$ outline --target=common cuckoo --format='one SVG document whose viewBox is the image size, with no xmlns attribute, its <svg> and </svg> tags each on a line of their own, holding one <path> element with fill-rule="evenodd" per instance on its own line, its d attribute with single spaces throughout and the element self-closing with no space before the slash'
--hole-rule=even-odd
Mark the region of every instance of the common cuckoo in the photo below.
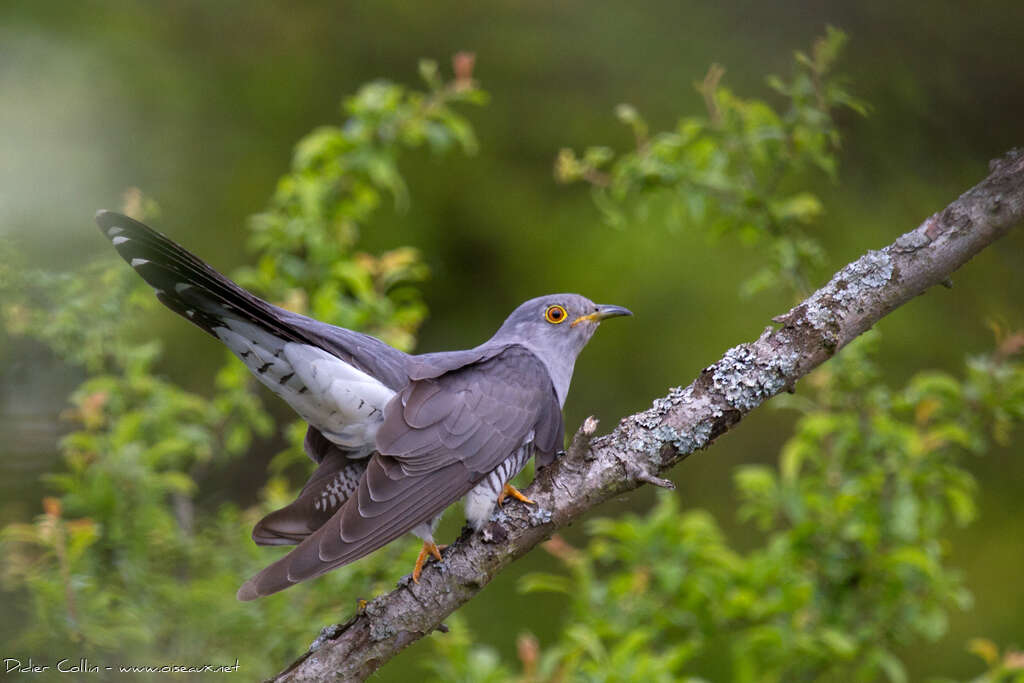
<svg viewBox="0 0 1024 683">
<path fill-rule="evenodd" d="M 359 559 L 409 531 L 424 541 L 412 576 L 417 582 L 427 554 L 441 558 L 432 533 L 445 508 L 463 498 L 467 521 L 478 531 L 508 494 L 532 503 L 509 484 L 534 453 L 540 466 L 550 465 L 565 439 L 562 412 L 576 359 L 603 319 L 631 314 L 620 306 L 597 305 L 577 294 L 556 294 L 532 299 L 517 307 L 488 341 L 470 350 L 408 355 L 375 338 L 299 315 L 257 298 L 160 233 L 126 216 L 101 210 L 95 220 L 119 253 L 153 289 L 161 302 L 225 344 L 269 389 L 288 403 L 309 426 L 303 446 L 317 467 L 295 501 L 258 521 L 251 535 L 258 545 L 298 545 L 292 551 L 248 580 L 237 592 L 242 601 L 268 595 Z"/>
</svg>

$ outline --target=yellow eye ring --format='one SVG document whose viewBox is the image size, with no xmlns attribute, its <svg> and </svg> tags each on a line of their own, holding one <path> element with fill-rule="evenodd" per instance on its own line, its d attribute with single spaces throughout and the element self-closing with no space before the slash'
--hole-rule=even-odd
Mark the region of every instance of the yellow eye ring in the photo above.
<svg viewBox="0 0 1024 683">
<path fill-rule="evenodd" d="M 558 324 L 564 322 L 568 316 L 566 309 L 559 305 L 551 305 L 545 310 L 544 317 L 547 322 L 553 324 Z"/>
</svg>

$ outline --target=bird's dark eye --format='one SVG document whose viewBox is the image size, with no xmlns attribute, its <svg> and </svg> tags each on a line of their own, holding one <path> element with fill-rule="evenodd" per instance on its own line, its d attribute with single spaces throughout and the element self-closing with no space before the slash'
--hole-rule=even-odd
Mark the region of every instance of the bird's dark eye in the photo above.
<svg viewBox="0 0 1024 683">
<path fill-rule="evenodd" d="M 546 321 L 552 324 L 557 324 L 563 322 L 567 317 L 567 313 L 565 308 L 559 305 L 553 305 L 546 308 L 544 316 Z"/>
</svg>

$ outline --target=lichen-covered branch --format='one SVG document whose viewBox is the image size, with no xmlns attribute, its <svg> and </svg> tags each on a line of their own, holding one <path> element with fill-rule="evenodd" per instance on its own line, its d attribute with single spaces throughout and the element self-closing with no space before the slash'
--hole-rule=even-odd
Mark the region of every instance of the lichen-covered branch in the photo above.
<svg viewBox="0 0 1024 683">
<path fill-rule="evenodd" d="M 274 680 L 282 681 L 362 680 L 407 645 L 441 627 L 443 619 L 478 593 L 500 570 L 600 502 L 646 484 L 671 485 L 659 476 L 694 451 L 705 448 L 752 410 L 781 391 L 792 388 L 798 380 L 897 307 L 947 278 L 970 258 L 1024 220 L 1024 150 L 1015 150 L 991 164 L 990 175 L 947 207 L 881 250 L 871 251 L 842 269 L 823 287 L 784 315 L 778 316 L 756 341 L 734 347 L 688 386 L 674 388 L 648 410 L 622 419 L 611 433 L 594 439 L 597 423 L 591 418 L 580 428 L 565 456 L 539 473 L 527 493 L 538 505 L 507 504 L 481 533 L 466 533 L 444 552 L 444 562 L 427 564 L 418 585 L 403 579 L 395 590 L 372 600 L 346 623 L 327 628 L 304 655 Z"/>
</svg>

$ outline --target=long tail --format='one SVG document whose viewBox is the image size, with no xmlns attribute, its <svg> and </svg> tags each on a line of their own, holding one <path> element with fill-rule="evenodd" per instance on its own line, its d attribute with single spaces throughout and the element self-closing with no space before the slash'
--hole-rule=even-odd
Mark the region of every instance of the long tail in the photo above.
<svg viewBox="0 0 1024 683">
<path fill-rule="evenodd" d="M 167 237 L 128 217 L 105 211 L 97 214 L 97 222 L 120 254 L 155 290 L 160 301 L 228 346 L 265 386 L 285 400 L 301 417 L 333 443 L 347 449 L 372 451 L 374 435 L 383 415 L 382 410 L 394 392 L 374 370 L 394 367 L 404 355 L 373 338 L 305 318 L 274 307 L 239 287 Z"/>
<path fill-rule="evenodd" d="M 158 298 L 163 304 L 213 336 L 220 338 L 214 329 L 223 326 L 225 317 L 249 322 L 284 340 L 312 343 L 302 331 L 282 320 L 274 307 L 248 292 L 209 266 L 197 257 L 162 234 L 135 220 L 120 214 L 103 210 L 96 213 L 96 222 L 118 252 L 155 291 Z"/>
<path fill-rule="evenodd" d="M 276 307 L 245 290 L 164 235 L 129 217 L 109 211 L 98 211 L 96 221 L 118 252 L 155 291 L 158 298 L 164 305 L 225 343 L 241 356 L 247 349 L 234 347 L 224 335 L 225 329 L 245 336 L 256 327 L 261 345 L 271 346 L 274 339 L 279 344 L 296 341 L 318 350 L 312 354 L 321 358 L 326 355 L 336 357 L 395 391 L 408 383 L 408 356 L 371 336 L 334 326 Z"/>
</svg>

